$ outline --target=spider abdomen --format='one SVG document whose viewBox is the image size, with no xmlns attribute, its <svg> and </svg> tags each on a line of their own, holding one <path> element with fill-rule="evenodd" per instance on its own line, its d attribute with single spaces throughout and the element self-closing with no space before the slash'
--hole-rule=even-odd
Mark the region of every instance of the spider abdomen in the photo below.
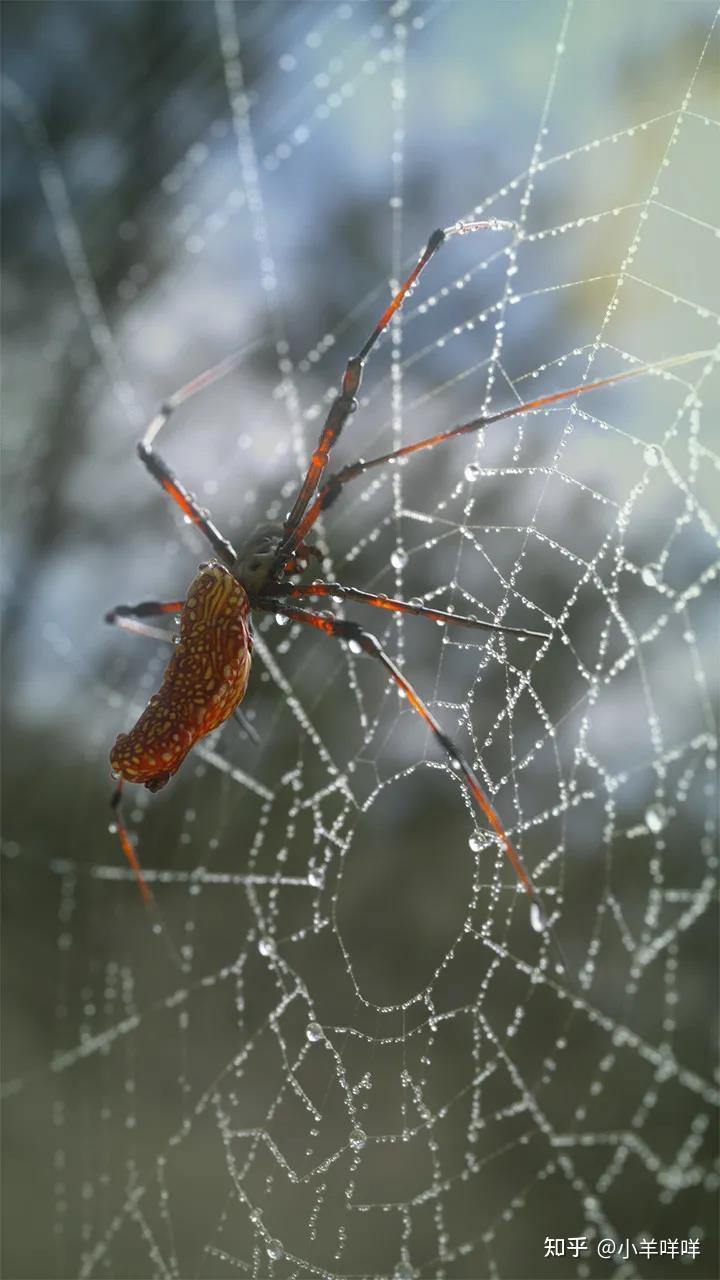
<svg viewBox="0 0 720 1280">
<path fill-rule="evenodd" d="M 246 591 L 227 569 L 217 563 L 203 567 L 191 584 L 180 617 L 179 635 L 160 687 L 128 734 L 119 734 L 109 757 L 114 774 L 131 783 L 143 783 L 150 790 L 159 790 L 179 768 L 192 746 L 225 721 L 235 710 L 245 696 L 251 667 L 252 639 L 249 622 L 250 605 Z"/>
</svg>

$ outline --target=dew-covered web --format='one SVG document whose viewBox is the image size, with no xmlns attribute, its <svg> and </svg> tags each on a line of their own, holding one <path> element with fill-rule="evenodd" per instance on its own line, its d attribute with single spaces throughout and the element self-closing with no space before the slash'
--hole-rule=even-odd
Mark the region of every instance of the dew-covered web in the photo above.
<svg viewBox="0 0 720 1280">
<path fill-rule="evenodd" d="M 7 1123 L 33 1135 L 25 1165 L 37 1171 L 37 1206 L 17 1248 L 18 1274 L 45 1274 L 51 1256 L 58 1275 L 163 1277 L 673 1275 L 689 1260 L 657 1255 L 641 1241 L 699 1241 L 689 1275 L 716 1274 L 713 904 L 715 898 L 718 543 L 717 377 L 712 356 L 528 415 L 358 479 L 319 525 L 325 578 L 549 633 L 540 644 L 333 604 L 377 633 L 474 766 L 549 907 L 568 971 L 561 971 L 502 850 L 437 745 L 376 664 L 302 627 L 259 619 L 247 714 L 261 741 L 256 746 L 232 720 L 201 746 L 162 795 L 132 794 L 126 812 L 164 927 L 153 931 L 107 823 L 104 759 L 115 733 L 131 724 L 162 676 L 168 645 L 99 629 L 103 610 L 124 600 L 177 597 L 207 549 L 136 464 L 132 449 L 157 400 L 235 346 L 248 349 L 237 371 L 185 407 L 157 444 L 233 539 L 286 511 L 341 375 L 434 226 L 465 218 L 512 220 L 517 228 L 454 239 L 443 248 L 368 364 L 359 411 L 339 443 L 337 464 L 384 452 L 467 419 L 633 366 L 717 346 L 717 102 L 711 92 L 718 41 L 713 6 L 537 6 L 428 3 L 191 6 L 191 23 L 162 51 L 164 74 L 152 92 L 137 75 L 115 127 L 139 158 L 153 115 L 177 112 L 182 147 L 112 231 L 124 259 L 110 292 L 90 213 L 73 199 L 81 180 L 51 141 L 40 108 L 21 78 L 4 83 L 5 109 L 66 277 L 23 375 L 43 364 L 46 392 L 73 356 L 88 436 L 63 495 L 75 532 L 42 577 L 32 627 L 41 654 L 23 710 L 30 724 L 55 715 L 93 762 L 95 781 L 55 805 L 57 849 L 7 827 L 5 850 L 29 921 L 40 898 L 55 934 L 35 974 L 52 1016 L 7 1082 Z M 216 92 L 204 116 L 188 121 L 183 103 L 203 76 Z M 585 1238 L 579 1257 L 544 1258 L 545 1238 Z M 629 1258 L 598 1259 L 599 1239 L 627 1242 Z M 8 428 L 10 478 L 29 464 Z"/>
</svg>

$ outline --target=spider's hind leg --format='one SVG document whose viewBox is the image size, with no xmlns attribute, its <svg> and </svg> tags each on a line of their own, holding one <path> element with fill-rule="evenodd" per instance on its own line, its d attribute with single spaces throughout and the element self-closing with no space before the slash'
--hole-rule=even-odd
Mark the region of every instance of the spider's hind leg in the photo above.
<svg viewBox="0 0 720 1280">
<path fill-rule="evenodd" d="M 463 776 L 476 804 L 498 837 L 520 883 L 527 893 L 535 909 L 535 917 L 541 928 L 545 928 L 566 973 L 567 969 L 561 949 L 552 929 L 542 899 L 490 800 L 472 768 L 428 708 L 415 689 L 385 651 L 376 637 L 353 622 L 321 615 L 276 602 L 271 608 L 283 613 L 292 620 L 318 629 L 333 637 L 346 640 L 381 663 L 391 679 L 405 695 L 409 703 L 429 728 L 447 756 L 453 768 Z"/>
<path fill-rule="evenodd" d="M 252 724 L 239 707 L 233 713 L 233 717 L 244 733 L 256 746 L 260 745 L 260 737 Z"/>
<path fill-rule="evenodd" d="M 110 807 L 113 814 L 113 825 L 117 834 L 124 854 L 131 868 L 145 905 L 149 908 L 154 907 L 154 899 L 152 893 L 143 876 L 136 852 L 123 819 L 122 810 L 122 791 L 125 779 L 121 779 L 112 795 L 110 803 Z"/>
<path fill-rule="evenodd" d="M 178 614 L 184 606 L 184 600 L 166 602 L 146 601 L 133 606 L 127 605 L 119 605 L 106 613 L 104 619 L 106 623 L 148 638 L 170 642 L 173 638 L 169 632 L 140 620 L 146 617 Z"/>
</svg>

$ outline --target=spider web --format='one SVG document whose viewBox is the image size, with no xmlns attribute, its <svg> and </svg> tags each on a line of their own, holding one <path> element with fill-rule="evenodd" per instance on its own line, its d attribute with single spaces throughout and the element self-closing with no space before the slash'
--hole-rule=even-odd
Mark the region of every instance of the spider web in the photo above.
<svg viewBox="0 0 720 1280">
<path fill-rule="evenodd" d="M 690 1275 L 716 1275 L 715 942 L 718 502 L 717 379 L 711 358 L 518 419 L 358 480 L 318 527 L 330 579 L 550 633 L 541 645 L 332 605 L 375 631 L 475 766 L 554 916 L 568 971 L 559 972 L 501 849 L 417 717 L 373 663 L 303 629 L 260 620 L 247 712 L 261 740 L 257 747 L 231 722 L 200 747 L 163 795 L 134 794 L 127 813 L 164 925 L 153 931 L 107 827 L 105 753 L 158 685 L 168 647 L 101 630 L 98 619 L 114 603 L 180 594 L 207 550 L 138 470 L 132 447 L 158 399 L 234 347 L 246 349 L 240 370 L 184 408 L 160 446 L 235 542 L 262 520 L 283 518 L 347 357 L 360 345 L 433 226 L 465 217 L 512 219 L 519 231 L 456 239 L 445 246 L 368 365 L 360 408 L 337 449 L 338 461 L 373 456 L 488 410 L 717 342 L 717 100 L 717 16 L 713 6 L 427 4 L 215 5 L 48 6 L 59 83 L 82 63 L 89 83 L 59 133 L 48 115 L 53 87 L 29 73 L 27 34 L 14 8 L 3 100 L 24 228 L 8 266 L 8 345 L 15 369 L 6 445 L 9 602 L 20 675 L 7 696 L 13 741 L 6 820 L 6 1131 L 20 1146 L 5 1195 L 7 1263 L 13 1275 L 408 1277 L 670 1276 L 682 1261 L 659 1253 L 660 1240 L 698 1241 Z M 545 1257 L 545 1238 L 585 1240 L 579 1256 Z M 596 1253 L 605 1238 L 618 1243 L 611 1260 Z M 19 289 L 32 270 L 34 299 Z"/>
</svg>

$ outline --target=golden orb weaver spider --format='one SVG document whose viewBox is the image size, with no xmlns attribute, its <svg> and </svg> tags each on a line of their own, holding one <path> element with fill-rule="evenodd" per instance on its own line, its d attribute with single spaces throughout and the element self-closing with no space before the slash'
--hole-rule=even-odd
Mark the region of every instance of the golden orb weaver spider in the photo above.
<svg viewBox="0 0 720 1280">
<path fill-rule="evenodd" d="M 453 626 L 484 629 L 545 641 L 549 634 L 496 624 L 331 582 L 300 585 L 288 581 L 318 550 L 305 541 L 319 517 L 337 500 L 345 485 L 375 468 L 511 418 L 644 374 L 696 359 L 707 353 L 693 353 L 638 367 L 531 400 L 467 422 L 379 456 L 346 465 L 320 485 L 333 448 L 357 405 L 357 396 L 366 359 L 435 253 L 450 236 L 485 229 L 514 228 L 512 222 L 460 222 L 432 233 L 418 261 L 385 310 L 360 351 L 348 360 L 339 392 L 330 407 L 299 491 L 283 525 L 263 525 L 255 531 L 239 554 L 153 448 L 157 436 L 180 405 L 233 369 L 238 357 L 230 357 L 193 379 L 162 404 L 136 448 L 142 464 L 208 540 L 218 559 L 202 565 L 183 600 L 118 606 L 106 615 L 106 621 L 145 635 L 167 637 L 141 620 L 152 615 L 180 614 L 179 635 L 160 687 L 130 732 L 118 735 L 110 756 L 113 773 L 119 781 L 111 802 L 120 843 L 147 905 L 153 902 L 120 810 L 124 783 L 143 783 L 151 792 L 162 788 L 176 772 L 193 746 L 236 712 L 247 691 L 252 655 L 251 612 L 268 612 L 317 629 L 376 659 L 434 735 L 455 770 L 463 777 L 477 807 L 497 835 L 518 879 L 533 903 L 533 922 L 540 931 L 550 926 L 540 895 L 475 772 L 411 684 L 374 635 L 356 623 L 298 607 L 292 602 L 309 597 L 328 597 L 428 619 Z"/>
</svg>

